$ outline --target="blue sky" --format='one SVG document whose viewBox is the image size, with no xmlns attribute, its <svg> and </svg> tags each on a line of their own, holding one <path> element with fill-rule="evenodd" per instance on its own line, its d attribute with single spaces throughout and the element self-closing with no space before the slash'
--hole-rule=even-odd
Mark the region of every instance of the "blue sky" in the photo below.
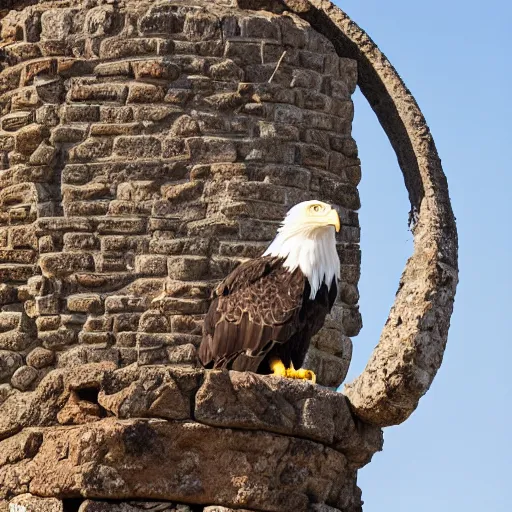
<svg viewBox="0 0 512 512">
<path fill-rule="evenodd" d="M 512 192 L 511 153 L 512 88 L 511 33 L 512 3 L 501 0 L 473 1 L 347 0 L 337 3 L 369 33 L 401 74 L 423 111 L 433 133 L 447 175 L 460 238 L 460 280 L 444 362 L 430 390 L 411 419 L 399 426 L 385 429 L 385 448 L 360 474 L 359 481 L 365 503 L 364 512 L 510 512 L 512 506 L 506 493 L 512 485 L 512 441 L 511 437 L 512 401 L 512 294 L 510 205 Z M 376 119 L 360 93 L 356 93 L 354 131 L 359 147 L 363 170 L 361 188 L 362 262 L 361 301 L 364 329 L 354 341 L 354 356 L 347 382 L 362 371 L 377 340 L 392 303 L 400 275 L 411 250 L 412 235 L 407 229 L 408 200 L 394 153 Z"/>
</svg>

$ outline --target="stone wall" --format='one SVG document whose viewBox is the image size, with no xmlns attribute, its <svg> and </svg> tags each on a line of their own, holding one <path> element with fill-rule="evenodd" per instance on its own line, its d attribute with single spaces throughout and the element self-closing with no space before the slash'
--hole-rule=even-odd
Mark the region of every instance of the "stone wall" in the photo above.
<svg viewBox="0 0 512 512">
<path fill-rule="evenodd" d="M 358 80 L 355 61 L 338 57 L 331 43 L 296 15 L 242 10 L 225 2 L 177 1 L 155 2 L 47 1 L 21 3 L 1 20 L 3 69 L 0 78 L 0 400 L 14 392 L 32 390 L 51 369 L 107 360 L 121 367 L 132 363 L 193 365 L 211 287 L 245 258 L 261 254 L 288 208 L 302 200 L 318 198 L 334 204 L 343 223 L 339 244 L 343 280 L 337 305 L 309 354 L 308 365 L 317 371 L 321 384 L 334 387 L 344 379 L 351 354 L 351 337 L 362 327 L 357 305 L 360 256 L 358 218 L 360 166 L 351 132 L 353 105 L 350 97 Z"/>
</svg>

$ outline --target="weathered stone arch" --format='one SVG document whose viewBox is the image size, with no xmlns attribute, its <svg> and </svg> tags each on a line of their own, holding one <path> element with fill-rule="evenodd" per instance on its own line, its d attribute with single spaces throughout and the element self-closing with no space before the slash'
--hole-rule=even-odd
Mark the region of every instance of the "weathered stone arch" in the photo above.
<svg viewBox="0 0 512 512">
<path fill-rule="evenodd" d="M 340 56 L 355 59 L 358 64 L 358 85 L 371 106 L 395 151 L 408 193 L 411 205 L 409 220 L 414 237 L 414 252 L 402 274 L 395 301 L 376 348 L 364 372 L 352 383 L 346 386 L 345 391 L 356 414 L 365 421 L 381 426 L 397 424 L 407 419 L 417 406 L 419 399 L 425 394 L 442 362 L 458 279 L 457 230 L 450 202 L 447 183 L 431 132 L 417 103 L 392 65 L 369 36 L 340 9 L 328 0 L 282 0 L 277 3 L 269 2 L 266 7 L 285 8 L 299 15 L 332 42 Z"/>
</svg>

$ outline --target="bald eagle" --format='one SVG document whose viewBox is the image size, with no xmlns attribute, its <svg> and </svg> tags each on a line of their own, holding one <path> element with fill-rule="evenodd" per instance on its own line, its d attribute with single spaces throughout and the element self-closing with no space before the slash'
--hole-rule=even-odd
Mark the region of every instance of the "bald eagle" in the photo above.
<svg viewBox="0 0 512 512">
<path fill-rule="evenodd" d="M 340 221 L 336 210 L 326 203 L 316 200 L 299 203 L 290 209 L 280 227 L 275 238 L 262 256 L 248 261 L 240 265 L 217 286 L 212 295 L 212 301 L 204 322 L 202 342 L 199 351 L 199 359 L 205 367 L 222 368 L 267 374 L 272 373 L 284 377 L 316 381 L 315 373 L 302 367 L 311 339 L 321 328 L 334 303 L 337 293 L 337 281 L 340 277 L 340 261 L 336 250 L 335 231 L 340 231 Z"/>
</svg>

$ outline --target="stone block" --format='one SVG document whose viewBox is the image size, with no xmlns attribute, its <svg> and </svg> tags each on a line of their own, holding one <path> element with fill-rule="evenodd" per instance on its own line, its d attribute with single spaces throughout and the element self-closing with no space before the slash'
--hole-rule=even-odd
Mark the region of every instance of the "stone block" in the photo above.
<svg viewBox="0 0 512 512">
<path fill-rule="evenodd" d="M 47 133 L 45 127 L 38 124 L 31 124 L 20 129 L 16 134 L 15 150 L 25 155 L 29 155 L 34 152 L 45 137 Z"/>
<path fill-rule="evenodd" d="M 185 281 L 175 280 L 174 276 L 171 276 L 170 279 L 165 282 L 165 295 L 177 298 L 184 298 L 205 299 L 210 297 L 212 287 L 208 284 L 200 281 Z"/>
<path fill-rule="evenodd" d="M 4 134 L 0 135 L 0 150 L 5 151 L 10 151 L 14 149 L 15 143 L 15 137 L 11 135 L 7 135 Z"/>
<path fill-rule="evenodd" d="M 49 350 L 45 349 L 41 347 L 36 347 L 28 354 L 26 360 L 27 364 L 34 368 L 39 369 L 45 368 L 52 365 L 54 361 L 55 357 L 53 352 Z"/>
<path fill-rule="evenodd" d="M 304 116 L 304 123 L 310 128 L 324 130 L 331 130 L 338 131 L 336 128 L 336 123 L 340 120 L 332 115 L 314 111 L 305 111 Z M 345 133 L 346 130 L 339 130 L 341 133 Z"/>
<path fill-rule="evenodd" d="M 199 280 L 207 276 L 209 269 L 209 262 L 208 258 L 199 256 L 176 256 L 168 258 L 168 275 L 174 279 L 188 281 Z"/>
<path fill-rule="evenodd" d="M 157 103 L 163 100 L 165 95 L 165 91 L 163 87 L 157 86 L 152 84 L 144 83 L 134 83 L 130 85 L 128 94 L 127 99 L 127 103 Z"/>
<path fill-rule="evenodd" d="M 159 312 L 151 311 L 151 310 L 145 312 L 141 317 L 139 323 L 139 330 L 145 333 L 167 333 L 171 331 L 171 325 L 169 319 L 165 316 Z"/>
<path fill-rule="evenodd" d="M 167 259 L 165 256 L 151 255 L 141 255 L 135 257 L 135 272 L 142 275 L 155 276 L 167 276 L 168 271 L 167 268 Z"/>
<path fill-rule="evenodd" d="M 106 183 L 92 182 L 83 186 L 65 185 L 62 186 L 63 203 L 74 201 L 99 199 L 112 196 L 110 184 Z"/>
<path fill-rule="evenodd" d="M 154 80 L 175 81 L 180 75 L 181 71 L 178 66 L 168 61 L 152 59 L 145 60 L 133 61 L 131 63 L 131 68 L 133 69 L 134 75 L 137 80 Z"/>
<path fill-rule="evenodd" d="M 29 164 L 33 165 L 42 166 L 48 166 L 52 164 L 57 152 L 56 148 L 48 144 L 43 140 L 31 155 L 29 160 Z M 42 181 L 47 181 L 46 179 Z"/>
<path fill-rule="evenodd" d="M 113 6 L 107 5 L 95 7 L 88 10 L 85 19 L 85 24 L 84 28 L 86 33 L 90 36 L 96 37 L 103 36 L 110 33 L 114 23 L 114 11 Z"/>
<path fill-rule="evenodd" d="M 316 335 L 312 341 L 312 345 L 323 352 L 339 357 L 345 360 L 347 365 L 349 364 L 352 352 L 352 344 L 351 339 L 341 333 L 339 329 L 342 326 L 338 326 L 338 329 L 332 329 L 324 328 Z"/>
<path fill-rule="evenodd" d="M 12 55 L 19 61 L 24 61 L 41 57 L 41 51 L 38 45 L 34 42 L 20 42 L 9 44 L 9 50 Z"/>
<path fill-rule="evenodd" d="M 122 217 L 120 218 L 105 218 L 99 221 L 97 227 L 98 233 L 103 234 L 130 234 L 135 235 L 145 233 L 146 229 L 146 219 L 140 218 L 130 218 Z"/>
<path fill-rule="evenodd" d="M 152 5 L 146 13 L 139 20 L 139 32 L 144 35 L 155 34 L 175 34 L 183 32 L 184 18 L 172 5 L 159 4 L 161 5 Z"/>
<path fill-rule="evenodd" d="M 188 137 L 196 135 L 200 133 L 200 129 L 197 121 L 188 115 L 182 115 L 175 120 L 172 126 L 170 131 L 170 135 L 180 137 Z"/>
<path fill-rule="evenodd" d="M 137 254 L 148 253 L 149 237 L 143 236 L 130 236 L 130 237 L 118 235 L 101 236 L 101 250 L 105 252 L 114 251 L 125 251 L 123 252 L 131 251 Z"/>
<path fill-rule="evenodd" d="M 96 270 L 99 272 L 108 272 L 125 271 L 129 267 L 134 268 L 130 263 L 131 258 L 127 255 L 121 252 L 116 253 L 102 253 L 96 256 Z"/>
<path fill-rule="evenodd" d="M 98 64 L 94 69 L 94 75 L 102 77 L 134 77 L 132 67 L 129 60 L 122 60 L 118 61 L 105 62 Z"/>
<path fill-rule="evenodd" d="M 209 74 L 213 79 L 226 81 L 227 80 L 242 80 L 244 76 L 244 71 L 230 59 L 226 59 L 221 62 L 211 65 L 209 69 Z"/>
<path fill-rule="evenodd" d="M 269 241 L 273 239 L 279 226 L 279 222 L 265 221 L 252 219 L 246 218 L 248 219 L 240 219 L 240 237 L 245 240 L 252 241 Z"/>
<path fill-rule="evenodd" d="M 240 22 L 241 32 L 241 36 L 245 38 L 264 39 L 280 41 L 280 27 L 277 19 L 269 19 L 265 17 L 260 17 L 252 16 L 250 17 L 242 18 Z"/>
<path fill-rule="evenodd" d="M 132 108 L 133 112 L 133 116 L 136 121 L 146 121 L 159 122 L 170 121 L 178 117 L 182 112 L 182 108 L 165 105 L 134 105 Z"/>
<path fill-rule="evenodd" d="M 340 58 L 339 61 L 340 73 L 343 77 L 348 87 L 349 95 L 353 94 L 357 85 L 358 76 L 358 72 L 357 61 L 353 59 L 345 58 Z"/>
<path fill-rule="evenodd" d="M 304 367 L 313 368 L 316 372 L 318 381 L 323 383 L 327 387 L 335 388 L 339 386 L 345 377 L 347 372 L 350 361 L 334 356 L 322 351 L 320 351 L 313 347 L 310 347 L 304 363 Z"/>
<path fill-rule="evenodd" d="M 57 51 L 57 74 L 63 78 L 71 78 L 77 76 L 91 75 L 93 72 L 95 61 L 91 59 L 80 58 L 62 57 L 63 52 Z M 79 50 L 77 51 L 83 55 L 83 51 Z M 65 49 L 63 53 L 67 53 Z"/>
<path fill-rule="evenodd" d="M 203 322 L 201 317 L 195 317 L 187 315 L 172 315 L 171 318 L 171 326 L 172 332 L 184 333 L 198 335 L 202 335 L 202 326 Z"/>
<path fill-rule="evenodd" d="M 265 138 L 277 138 L 285 140 L 296 141 L 300 140 L 300 135 L 299 128 L 293 125 L 283 124 L 270 122 L 260 121 L 258 124 L 259 129 L 260 137 Z"/>
<path fill-rule="evenodd" d="M 57 330 L 61 325 L 61 319 L 60 315 L 46 315 L 44 316 L 40 316 L 35 319 L 36 323 L 37 330 L 40 331 Z"/>
<path fill-rule="evenodd" d="M 93 231 L 93 227 L 94 225 L 91 219 L 78 217 L 49 217 L 45 218 L 39 218 L 37 222 L 37 234 L 43 234 L 50 233 L 54 231 L 64 232 L 71 231 Z"/>
<path fill-rule="evenodd" d="M 329 165 L 329 153 L 322 148 L 315 145 L 309 144 L 297 144 L 298 159 L 298 163 L 306 167 L 314 167 L 316 168 L 327 169 Z"/>
<path fill-rule="evenodd" d="M 209 13 L 205 11 L 198 10 L 187 13 L 184 24 L 183 31 L 187 37 L 188 40 L 193 41 L 197 41 L 217 39 L 221 39 L 221 24 L 219 18 L 212 13 Z"/>
<path fill-rule="evenodd" d="M 148 297 L 138 297 L 119 295 L 117 296 L 110 296 L 106 298 L 105 303 L 105 308 L 108 313 L 133 312 L 142 312 L 148 309 Z"/>
<path fill-rule="evenodd" d="M 31 250 L 17 249 L 9 250 L 11 249 L 0 249 L 0 263 L 18 263 L 25 264 L 34 263 L 35 252 Z"/>
<path fill-rule="evenodd" d="M 156 38 L 139 38 L 127 39 L 112 38 L 110 39 L 105 39 L 101 42 L 99 52 L 100 58 L 115 59 L 146 55 L 164 55 L 173 52 L 174 46 L 173 40 Z"/>
<path fill-rule="evenodd" d="M 163 140 L 162 155 L 165 158 L 173 158 L 186 159 L 190 158 L 190 153 L 186 147 L 184 139 L 177 137 L 171 137 Z"/>
<path fill-rule="evenodd" d="M 125 123 L 129 122 L 133 120 L 133 110 L 131 106 L 118 106 L 100 105 L 100 121 L 108 123 Z"/>
<path fill-rule="evenodd" d="M 98 237 L 91 233 L 65 233 L 63 238 L 64 246 L 63 248 L 65 252 L 72 251 L 89 251 L 99 249 L 99 241 Z"/>
<path fill-rule="evenodd" d="M 34 113 L 30 111 L 22 111 L 20 112 L 16 112 L 6 115 L 1 118 L 1 127 L 3 131 L 10 132 L 14 132 L 27 125 L 33 123 L 34 119 Z"/>
<path fill-rule="evenodd" d="M 225 57 L 226 57 L 232 60 L 241 67 L 249 65 L 262 64 L 261 47 L 262 43 L 237 41 L 235 40 L 228 40 L 225 49 Z"/>
<path fill-rule="evenodd" d="M 60 116 L 59 109 L 58 105 L 46 104 L 41 106 L 35 110 L 35 119 L 37 123 L 43 125 L 47 127 L 52 127 L 58 125 L 60 121 Z"/>
<path fill-rule="evenodd" d="M 11 99 L 11 111 L 28 110 L 35 109 L 41 105 L 41 102 L 36 89 L 34 86 L 20 88 L 13 92 Z M 37 122 L 37 116 L 36 119 Z"/>
<path fill-rule="evenodd" d="M 135 332 L 123 331 L 115 332 L 116 344 L 119 347 L 125 348 L 136 347 L 136 339 L 137 333 Z M 137 356 L 137 352 L 134 353 L 134 359 L 130 363 L 136 361 Z M 124 354 L 131 354 L 131 351 L 125 351 Z M 123 356 L 123 350 L 121 349 L 122 358 Z"/>
<path fill-rule="evenodd" d="M 28 390 L 37 378 L 38 377 L 38 373 L 36 369 L 30 366 L 22 366 L 15 371 L 11 378 L 11 385 L 15 388 L 24 391 Z"/>
<path fill-rule="evenodd" d="M 100 295 L 82 294 L 78 295 L 70 295 L 67 300 L 67 306 L 69 311 L 75 311 L 79 313 L 86 313 L 101 314 L 103 311 L 103 301 Z"/>
<path fill-rule="evenodd" d="M 113 147 L 113 143 L 111 139 L 98 137 L 88 137 L 85 141 L 69 150 L 69 157 L 70 161 L 75 162 L 79 161 L 88 162 L 96 159 L 110 156 Z M 67 176 L 71 175 L 70 174 L 69 170 L 66 175 Z"/>
<path fill-rule="evenodd" d="M 221 138 L 209 137 L 194 137 L 186 139 L 186 146 L 195 161 L 212 163 L 215 162 L 235 162 L 237 157 L 237 152 L 234 143 L 230 140 Z"/>
<path fill-rule="evenodd" d="M 95 345 L 104 348 L 108 347 L 111 344 L 113 337 L 112 333 L 108 332 L 91 332 L 81 331 L 78 336 L 78 341 L 80 344 L 91 345 Z"/>
<path fill-rule="evenodd" d="M 307 43 L 307 38 L 308 32 L 298 25 L 292 16 L 285 15 L 280 17 L 278 21 L 280 28 L 282 43 L 284 45 L 296 48 L 304 48 Z"/>
<path fill-rule="evenodd" d="M 89 315 L 83 326 L 83 330 L 89 332 L 109 332 L 112 330 L 113 322 L 113 317 L 109 315 L 93 316 Z"/>
<path fill-rule="evenodd" d="M 23 69 L 22 67 L 18 66 L 17 67 L 9 68 L 2 70 L 0 77 L 0 95 L 16 89 L 20 85 L 20 81 Z"/>
<path fill-rule="evenodd" d="M 155 238 L 150 241 L 149 246 L 149 250 L 151 253 L 167 255 L 182 255 L 191 254 L 197 256 L 208 256 L 210 245 L 210 240 L 207 238 L 181 238 L 163 239 Z"/>
<path fill-rule="evenodd" d="M 73 126 L 59 126 L 54 129 L 51 134 L 50 141 L 52 144 L 61 143 L 72 143 L 81 142 L 86 136 L 87 130 L 85 126 L 81 127 Z"/>
<path fill-rule="evenodd" d="M 94 261 L 91 255 L 87 253 L 52 253 L 42 255 L 40 259 L 40 265 L 44 276 L 51 277 L 62 277 L 76 272 L 92 270 L 94 269 Z"/>
<path fill-rule="evenodd" d="M 43 59 L 38 59 L 30 62 L 25 65 L 24 72 L 22 76 L 21 86 L 32 84 L 34 82 L 34 78 L 39 76 L 44 79 L 46 79 L 50 76 L 55 76 L 57 72 L 57 60 L 53 58 L 47 58 Z"/>
<path fill-rule="evenodd" d="M 25 282 L 33 275 L 34 269 L 33 265 L 9 264 L 0 264 L 0 282 L 7 282 L 11 281 L 18 282 Z"/>
<path fill-rule="evenodd" d="M 108 83 L 84 84 L 76 81 L 72 83 L 67 95 L 68 101 L 79 101 L 102 102 L 111 102 L 124 103 L 127 95 L 128 87 L 122 84 Z"/>
<path fill-rule="evenodd" d="M 74 344 L 77 342 L 77 333 L 73 330 L 63 328 L 53 331 L 48 331 L 40 332 L 38 336 L 43 345 L 44 348 L 51 350 L 61 350 Z"/>
<path fill-rule="evenodd" d="M 158 306 L 162 312 L 172 315 L 192 315 L 205 314 L 207 311 L 209 306 L 209 302 L 205 300 L 189 299 L 182 298 L 166 297 L 158 301 Z"/>
<path fill-rule="evenodd" d="M 176 105 L 184 106 L 192 98 L 193 94 L 188 88 L 171 87 L 167 91 L 166 95 L 163 101 L 169 103 Z"/>
<path fill-rule="evenodd" d="M 44 11 L 41 17 L 41 40 L 64 40 L 71 32 L 73 25 L 73 17 L 76 11 L 71 9 L 49 9 Z"/>
<path fill-rule="evenodd" d="M 197 350 L 194 344 L 190 343 L 174 347 L 168 347 L 167 352 L 169 360 L 169 364 L 178 365 L 190 365 L 195 366 L 197 363 Z"/>
<path fill-rule="evenodd" d="M 358 210 L 360 207 L 360 201 L 358 191 L 354 186 L 342 183 L 336 180 L 325 177 L 320 180 L 320 191 L 325 200 L 352 210 Z"/>
<path fill-rule="evenodd" d="M 304 50 L 301 50 L 299 54 L 300 66 L 304 68 L 310 69 L 319 73 L 324 73 L 324 66 L 325 56 L 316 52 L 312 52 Z"/>
<path fill-rule="evenodd" d="M 141 313 L 135 313 L 132 312 L 128 313 L 119 313 L 114 316 L 113 327 L 113 331 L 116 335 L 121 332 L 128 332 L 130 333 L 138 330 L 139 321 L 140 319 Z"/>
<path fill-rule="evenodd" d="M 161 144 L 160 140 L 152 136 L 121 136 L 115 139 L 114 144 L 114 152 L 119 156 L 130 159 L 143 158 L 159 157 L 161 152 Z"/>
</svg>

